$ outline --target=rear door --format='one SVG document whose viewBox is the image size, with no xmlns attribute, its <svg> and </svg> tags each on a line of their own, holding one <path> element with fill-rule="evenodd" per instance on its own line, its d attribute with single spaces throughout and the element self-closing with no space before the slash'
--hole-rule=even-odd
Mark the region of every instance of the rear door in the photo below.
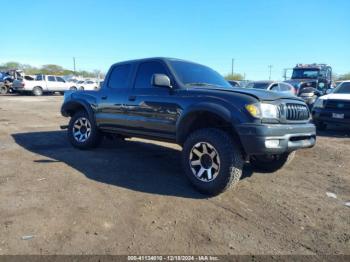
<svg viewBox="0 0 350 262">
<path fill-rule="evenodd" d="M 49 75 L 46 78 L 47 90 L 50 91 L 59 91 L 57 86 L 57 82 L 55 76 Z"/>
<path fill-rule="evenodd" d="M 126 121 L 127 117 L 125 114 L 125 105 L 127 97 L 130 93 L 132 81 L 131 81 L 133 69 L 133 65 L 128 63 L 118 64 L 112 67 L 108 74 L 106 78 L 107 82 L 102 89 L 99 90 L 98 95 L 97 102 L 98 106 L 96 116 L 96 121 L 98 125 L 101 129 L 120 130 L 124 130 L 127 126 Z"/>
</svg>

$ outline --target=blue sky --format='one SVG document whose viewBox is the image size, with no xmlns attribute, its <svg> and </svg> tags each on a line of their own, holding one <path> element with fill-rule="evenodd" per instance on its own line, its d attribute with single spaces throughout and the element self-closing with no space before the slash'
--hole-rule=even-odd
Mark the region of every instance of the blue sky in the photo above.
<svg viewBox="0 0 350 262">
<path fill-rule="evenodd" d="M 235 59 L 234 72 L 245 73 L 248 79 L 268 79 L 268 64 L 273 65 L 272 74 L 273 79 L 281 79 L 283 68 L 291 67 L 298 63 L 322 62 L 332 65 L 336 73 L 350 72 L 350 1 L 346 0 L 246 0 L 242 1 L 228 0 L 128 0 L 69 0 L 53 1 L 33 0 L 0 0 L 0 7 L 8 6 L 7 10 L 13 10 L 5 20 L 3 15 L 1 33 L 7 40 L 0 40 L 0 62 L 13 61 L 32 64 L 38 66 L 51 63 L 58 64 L 68 68 L 73 68 L 72 56 L 76 56 L 77 68 L 90 70 L 97 69 L 107 71 L 110 65 L 118 61 L 130 59 L 157 56 L 175 57 L 195 61 L 210 66 L 224 75 L 231 71 L 231 58 Z"/>
</svg>

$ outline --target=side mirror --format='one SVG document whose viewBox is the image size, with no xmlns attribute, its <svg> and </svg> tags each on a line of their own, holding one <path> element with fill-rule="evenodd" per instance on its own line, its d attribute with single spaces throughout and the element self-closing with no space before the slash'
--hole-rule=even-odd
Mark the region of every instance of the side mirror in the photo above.
<svg viewBox="0 0 350 262">
<path fill-rule="evenodd" d="M 167 75 L 161 74 L 154 74 L 152 77 L 152 84 L 153 86 L 162 87 L 166 87 L 171 88 L 171 83 L 170 79 Z"/>
</svg>

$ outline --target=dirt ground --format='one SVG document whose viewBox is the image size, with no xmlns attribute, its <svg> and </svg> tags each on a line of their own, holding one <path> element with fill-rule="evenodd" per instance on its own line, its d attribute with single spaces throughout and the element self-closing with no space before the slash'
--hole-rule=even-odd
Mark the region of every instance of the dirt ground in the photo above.
<svg viewBox="0 0 350 262">
<path fill-rule="evenodd" d="M 198 193 L 190 186 L 182 172 L 180 161 L 180 147 L 171 144 L 135 139 L 119 142 L 106 140 L 98 149 L 91 151 L 80 151 L 71 147 L 59 126 L 68 122 L 60 114 L 61 96 L 34 97 L 30 96 L 1 96 L 0 101 L 0 254 L 306 254 L 350 254 L 350 208 L 343 203 L 350 200 L 350 130 L 335 129 L 319 134 L 317 144 L 313 149 L 299 151 L 293 163 L 281 171 L 271 174 L 252 173 L 251 167 L 246 165 L 243 178 L 236 188 L 214 198 L 208 198 Z M 326 191 L 337 194 L 337 199 L 326 196 Z"/>
</svg>

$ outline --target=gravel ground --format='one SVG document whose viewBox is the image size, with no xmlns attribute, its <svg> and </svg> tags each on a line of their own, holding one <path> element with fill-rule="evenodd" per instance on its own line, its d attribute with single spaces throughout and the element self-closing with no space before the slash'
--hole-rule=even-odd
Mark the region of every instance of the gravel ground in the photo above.
<svg viewBox="0 0 350 262">
<path fill-rule="evenodd" d="M 106 140 L 98 149 L 91 151 L 78 151 L 69 145 L 65 132 L 58 127 L 68 121 L 60 115 L 61 96 L 46 96 L 40 97 L 0 96 L 0 254 L 276 254 L 350 254 L 350 208 L 343 204 L 350 200 L 350 130 L 336 128 L 319 134 L 316 147 L 298 152 L 292 164 L 279 172 L 268 174 L 253 173 L 250 166 L 246 165 L 243 178 L 236 188 L 213 198 L 208 198 L 198 193 L 191 187 L 182 173 L 180 162 L 180 148 L 172 144 L 136 139 L 119 142 Z M 326 192 L 335 193 L 337 198 L 327 197 Z"/>
</svg>

